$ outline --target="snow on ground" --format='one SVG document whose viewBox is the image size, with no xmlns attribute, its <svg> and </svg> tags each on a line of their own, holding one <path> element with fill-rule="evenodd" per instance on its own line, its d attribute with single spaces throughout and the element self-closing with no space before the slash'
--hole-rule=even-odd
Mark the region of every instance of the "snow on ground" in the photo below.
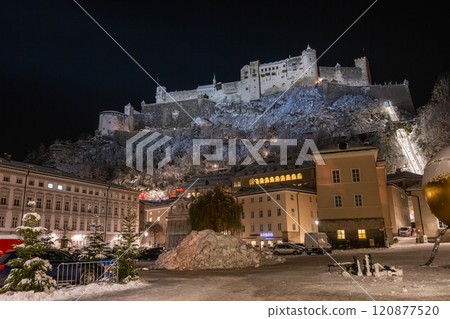
<svg viewBox="0 0 450 319">
<path fill-rule="evenodd" d="M 40 292 L 36 293 L 32 291 L 26 292 L 8 292 L 0 295 L 0 301 L 40 301 L 63 300 L 76 300 L 83 295 L 83 299 L 114 292 L 121 292 L 129 290 L 147 287 L 149 285 L 140 281 L 133 281 L 126 284 L 118 284 L 96 283 L 85 286 L 80 286 L 65 288 L 61 288 L 56 290 L 51 293 Z"/>
</svg>

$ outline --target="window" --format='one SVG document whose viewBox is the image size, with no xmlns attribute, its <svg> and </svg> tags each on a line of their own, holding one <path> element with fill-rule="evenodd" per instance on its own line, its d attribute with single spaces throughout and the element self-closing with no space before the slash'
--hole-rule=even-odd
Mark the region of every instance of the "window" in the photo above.
<svg viewBox="0 0 450 319">
<path fill-rule="evenodd" d="M 8 194 L 6 193 L 2 193 L 1 197 L 0 198 L 0 205 L 7 205 L 8 203 Z"/>
<path fill-rule="evenodd" d="M 5 217 L 4 215 L 0 215 L 0 228 L 6 227 L 5 226 Z"/>
<path fill-rule="evenodd" d="M 272 224 L 268 224 L 268 228 L 267 229 L 268 231 L 272 231 Z"/>
<path fill-rule="evenodd" d="M 63 229 L 68 229 L 68 220 L 64 220 L 63 225 Z"/>
<path fill-rule="evenodd" d="M 17 184 L 22 184 L 23 182 L 24 181 L 20 178 L 17 178 L 16 181 Z"/>
<path fill-rule="evenodd" d="M 4 182 L 9 182 L 10 181 L 10 177 L 6 176 L 4 176 L 3 179 Z"/>
<path fill-rule="evenodd" d="M 259 212 L 259 217 L 262 218 L 263 216 L 263 212 L 261 209 Z"/>
<path fill-rule="evenodd" d="M 46 209 L 51 209 L 51 203 L 52 205 L 51 201 L 52 203 L 51 199 L 47 199 L 46 202 Z"/>
<path fill-rule="evenodd" d="M 310 213 L 310 217 L 314 217 L 314 213 L 311 209 Z"/>
<path fill-rule="evenodd" d="M 277 200 L 280 200 L 281 199 L 281 195 L 279 194 L 277 194 L 276 197 Z"/>
<path fill-rule="evenodd" d="M 267 196 L 267 201 L 271 201 L 271 196 Z"/>
<path fill-rule="evenodd" d="M 342 207 L 342 196 L 340 195 L 335 195 L 334 197 L 335 207 Z"/>
<path fill-rule="evenodd" d="M 114 209 L 114 216 L 118 216 L 118 209 L 116 206 Z"/>
<path fill-rule="evenodd" d="M 259 227 L 260 232 L 263 232 L 264 230 L 263 224 L 260 224 Z"/>
<path fill-rule="evenodd" d="M 18 216 L 13 216 L 12 219 L 11 224 L 11 228 L 16 228 L 18 225 Z"/>
<path fill-rule="evenodd" d="M 282 229 L 282 224 L 280 223 L 278 223 L 277 228 L 277 230 L 281 231 Z"/>
<path fill-rule="evenodd" d="M 345 240 L 345 230 L 337 230 L 337 239 L 340 240 Z"/>
<path fill-rule="evenodd" d="M 292 215 L 294 215 L 295 211 L 294 207 L 293 209 L 292 207 L 291 210 Z"/>
<path fill-rule="evenodd" d="M 261 195 L 259 198 L 259 202 L 262 202 L 263 201 L 263 197 Z"/>
<path fill-rule="evenodd" d="M 76 230 L 77 228 L 77 221 L 78 220 L 74 219 L 72 221 L 72 230 Z"/>
<path fill-rule="evenodd" d="M 48 187 L 49 189 L 53 189 L 53 184 L 52 183 L 48 183 Z"/>
<path fill-rule="evenodd" d="M 244 210 L 241 214 L 241 219 L 245 219 L 245 213 Z"/>
<path fill-rule="evenodd" d="M 118 232 L 118 223 L 114 223 L 114 232 Z"/>
<path fill-rule="evenodd" d="M 291 201 L 292 200 L 294 200 L 294 195 L 292 193 L 290 196 Z"/>
<path fill-rule="evenodd" d="M 292 230 L 296 230 L 296 224 L 294 224 L 296 223 L 292 224 Z"/>
<path fill-rule="evenodd" d="M 340 178 L 340 171 L 338 170 L 332 170 L 332 182 L 335 183 L 340 183 L 341 179 Z"/>
<path fill-rule="evenodd" d="M 251 201 L 251 203 L 254 203 L 254 198 L 252 196 Z"/>
<path fill-rule="evenodd" d="M 249 214 L 251 214 L 250 217 L 250 218 L 254 218 L 254 212 L 253 211 Z"/>
<path fill-rule="evenodd" d="M 359 169 L 353 169 L 351 170 L 352 172 L 352 181 L 355 182 L 360 182 L 360 173 Z"/>
<path fill-rule="evenodd" d="M 63 190 L 63 186 L 62 185 L 58 185 L 57 188 L 59 190 Z"/>
<path fill-rule="evenodd" d="M 39 182 L 38 185 L 38 187 L 44 187 L 44 183 L 43 182 Z"/>
<path fill-rule="evenodd" d="M 13 206 L 17 206 L 16 207 L 20 206 L 20 195 L 15 195 L 13 203 Z"/>
<path fill-rule="evenodd" d="M 78 211 L 78 202 L 74 202 L 73 205 L 73 211 L 76 212 Z"/>
<path fill-rule="evenodd" d="M 75 187 L 74 191 L 78 193 L 79 192 L 79 188 L 77 187 Z"/>
<path fill-rule="evenodd" d="M 107 226 L 107 232 L 111 232 L 111 223 L 108 223 Z"/>
<path fill-rule="evenodd" d="M 71 190 L 71 188 L 72 187 L 68 186 L 65 188 L 67 189 L 65 190 L 70 192 Z"/>
<path fill-rule="evenodd" d="M 84 220 L 80 220 L 80 230 L 84 231 L 85 229 L 85 225 Z"/>
<path fill-rule="evenodd" d="M 49 216 L 46 216 L 44 222 L 44 227 L 48 230 L 50 230 L 51 224 L 51 220 Z"/>
<path fill-rule="evenodd" d="M 267 214 L 268 217 L 271 217 L 271 209 L 268 209 Z"/>
<path fill-rule="evenodd" d="M 358 238 L 361 239 L 366 239 L 366 230 L 364 229 L 358 229 Z"/>
<path fill-rule="evenodd" d="M 30 180 L 28 183 L 29 186 L 34 186 L 35 182 L 34 184 L 34 181 Z"/>
<path fill-rule="evenodd" d="M 85 211 L 85 203 L 82 203 L 81 205 L 80 212 L 84 213 Z"/>
<path fill-rule="evenodd" d="M 55 210 L 61 210 L 61 201 L 59 200 L 58 199 L 55 203 Z"/>
<path fill-rule="evenodd" d="M 242 225 L 241 232 L 244 233 L 245 231 L 245 225 Z"/>
<path fill-rule="evenodd" d="M 66 201 L 64 206 L 64 210 L 67 211 L 69 211 L 69 207 L 70 203 L 67 201 Z"/>
<path fill-rule="evenodd" d="M 37 198 L 36 201 L 36 208 L 42 208 L 42 199 L 41 198 Z"/>
<path fill-rule="evenodd" d="M 251 227 L 251 232 L 254 232 L 255 230 L 255 225 L 252 224 Z"/>
<path fill-rule="evenodd" d="M 277 208 L 277 216 L 281 216 L 281 209 L 279 208 Z"/>
<path fill-rule="evenodd" d="M 359 207 L 363 205 L 362 200 L 362 195 L 360 194 L 356 194 L 354 195 L 355 205 L 357 207 Z"/>
</svg>

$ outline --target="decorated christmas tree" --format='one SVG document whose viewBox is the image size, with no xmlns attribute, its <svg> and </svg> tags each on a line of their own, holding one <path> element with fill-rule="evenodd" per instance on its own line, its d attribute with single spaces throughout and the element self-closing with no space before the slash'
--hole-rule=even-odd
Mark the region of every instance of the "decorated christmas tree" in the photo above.
<svg viewBox="0 0 450 319">
<path fill-rule="evenodd" d="M 136 220 L 137 216 L 133 207 L 130 203 L 127 208 L 127 213 L 122 216 L 121 231 L 121 237 L 119 245 L 116 247 L 115 256 L 115 267 L 117 267 L 118 281 L 125 283 L 138 277 L 138 274 L 135 265 L 135 260 L 138 256 L 137 245 L 137 241 L 138 235 L 136 231 Z"/>
<path fill-rule="evenodd" d="M 90 224 L 92 231 L 89 235 L 89 241 L 87 246 L 83 247 L 80 257 L 81 260 L 88 260 L 97 261 L 107 257 L 104 253 L 104 249 L 105 243 L 102 232 L 100 232 L 101 228 L 97 219 L 95 222 Z"/>
<path fill-rule="evenodd" d="M 42 292 L 52 292 L 56 286 L 56 282 L 49 276 L 45 274 L 53 268 L 48 261 L 40 258 L 42 252 L 45 247 L 45 243 L 38 238 L 47 231 L 45 227 L 39 227 L 40 215 L 34 212 L 35 205 L 34 201 L 27 204 L 31 207 L 30 212 L 23 215 L 23 225 L 16 228 L 16 230 L 23 238 L 23 244 L 14 246 L 15 250 L 17 254 L 17 258 L 10 260 L 7 265 L 12 268 L 4 286 L 1 291 L 4 292 L 11 290 Z"/>
</svg>

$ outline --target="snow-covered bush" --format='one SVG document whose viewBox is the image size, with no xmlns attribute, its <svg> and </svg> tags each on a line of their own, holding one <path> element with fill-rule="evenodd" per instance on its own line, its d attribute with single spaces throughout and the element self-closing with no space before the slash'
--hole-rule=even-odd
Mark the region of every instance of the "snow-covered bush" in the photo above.
<svg viewBox="0 0 450 319">
<path fill-rule="evenodd" d="M 103 237 L 103 233 L 99 232 L 99 226 L 98 221 L 89 225 L 93 231 L 89 235 L 89 241 L 87 245 L 82 248 L 82 252 L 79 257 L 81 260 L 85 260 L 96 261 L 106 258 L 104 251 L 105 242 Z"/>
<path fill-rule="evenodd" d="M 42 252 L 45 247 L 45 243 L 38 238 L 47 231 L 45 227 L 39 227 L 40 215 L 34 212 L 34 204 L 32 203 L 31 211 L 23 216 L 23 225 L 16 228 L 16 230 L 23 238 L 23 244 L 13 246 L 17 254 L 17 258 L 10 260 L 7 265 L 12 268 L 4 286 L 1 291 L 4 292 L 11 290 L 43 292 L 52 292 L 56 286 L 56 282 L 49 276 L 46 273 L 52 269 L 51 264 L 46 260 L 40 258 Z"/>
</svg>

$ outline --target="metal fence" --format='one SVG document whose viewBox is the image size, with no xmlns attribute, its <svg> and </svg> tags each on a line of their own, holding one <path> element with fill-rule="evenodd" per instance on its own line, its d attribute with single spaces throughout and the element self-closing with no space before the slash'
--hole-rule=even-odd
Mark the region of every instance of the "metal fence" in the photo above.
<svg viewBox="0 0 450 319">
<path fill-rule="evenodd" d="M 65 263 L 59 264 L 56 270 L 56 281 L 58 286 L 77 285 L 85 285 L 97 282 L 117 282 L 118 274 L 118 264 L 113 262 L 115 260 L 104 260 L 102 261 L 81 262 Z"/>
</svg>

